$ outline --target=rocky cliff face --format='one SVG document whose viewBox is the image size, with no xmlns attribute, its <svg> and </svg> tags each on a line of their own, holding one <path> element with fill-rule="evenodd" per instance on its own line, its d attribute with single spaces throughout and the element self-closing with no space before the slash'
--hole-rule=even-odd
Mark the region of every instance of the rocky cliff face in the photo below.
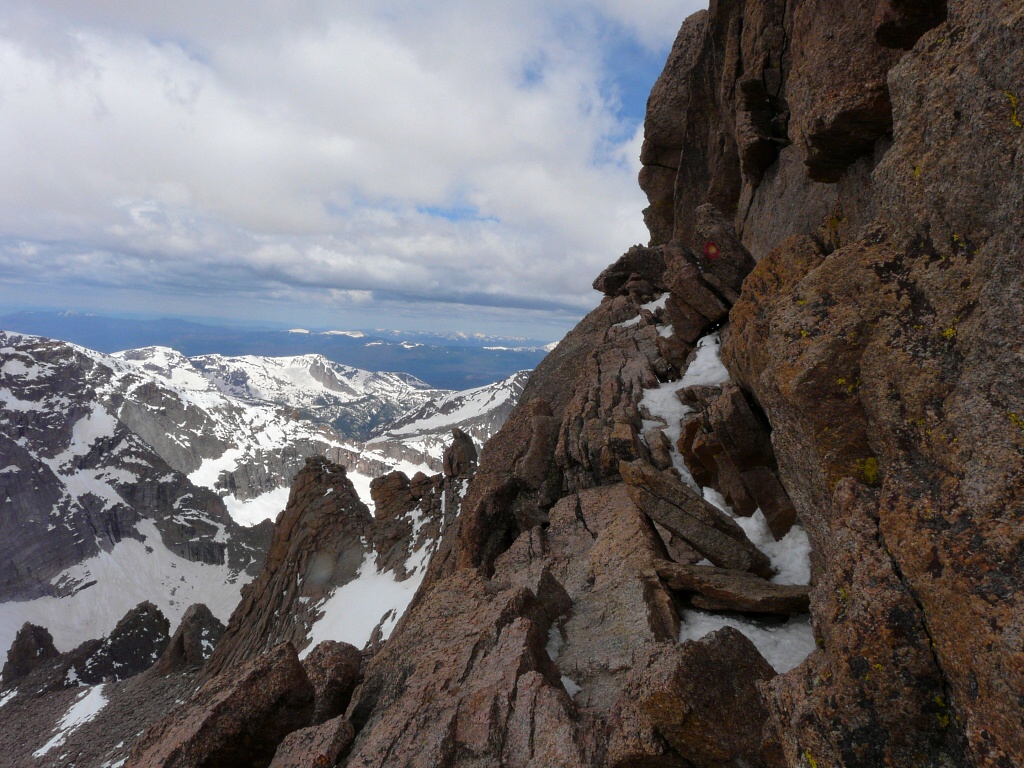
<svg viewBox="0 0 1024 768">
<path fill-rule="evenodd" d="M 205 689 L 135 746 L 133 765 L 172 765 L 184 749 L 195 766 L 228 753 L 239 762 L 359 766 L 761 766 L 1015 766 L 1024 763 L 1021 573 L 1024 499 L 1024 381 L 1020 364 L 1024 307 L 1024 124 L 1024 11 L 1009 2 L 785 2 L 730 0 L 686 20 L 648 106 L 641 184 L 649 196 L 650 245 L 633 247 L 594 282 L 605 299 L 537 368 L 503 429 L 488 442 L 467 485 L 474 458 L 464 440 L 445 459 L 446 478 L 391 476 L 374 483 L 378 519 L 371 524 L 352 496 L 342 471 L 318 459 L 308 464 L 278 525 L 274 556 L 235 618 Z M 322 550 L 333 589 L 302 642 L 338 639 L 359 616 L 364 594 L 337 577 L 343 547 L 355 547 L 371 573 L 395 573 L 372 587 L 423 579 L 398 624 L 377 621 L 345 715 L 302 728 L 316 710 L 316 687 L 287 642 L 292 611 Z M 280 700 L 290 707 L 293 732 L 238 752 Z M 428 528 L 441 536 L 435 552 L 415 544 Z M 26 638 L 26 654 L 45 653 L 45 642 Z M 326 534 L 341 519 L 351 534 Z M 307 662 L 331 655 L 324 645 Z"/>
<path fill-rule="evenodd" d="M 1024 386 L 1020 370 L 1024 183 L 1021 171 L 1024 13 L 1010 3 L 788 3 L 721 1 L 686 21 L 648 106 L 641 184 L 649 196 L 650 246 L 633 248 L 597 280 L 607 298 L 538 368 L 504 429 L 487 444 L 457 528 L 441 548 L 409 613 L 368 668 L 350 713 L 358 732 L 346 765 L 1017 765 L 1023 760 L 1020 585 Z M 734 635 L 719 633 L 678 657 L 661 649 L 679 636 L 679 601 L 691 608 L 749 610 L 761 577 L 782 566 L 764 555 L 797 519 L 812 546 L 810 606 L 816 649 L 791 671 L 766 671 Z M 696 341 L 719 326 L 729 386 L 707 388 L 694 367 Z M 757 509 L 771 535 L 758 554 L 742 516 Z M 743 601 L 725 603 L 726 587 L 700 557 L 726 568 Z M 689 414 L 653 408 L 665 391 L 678 394 Z M 706 700 L 687 694 L 696 675 L 717 692 Z M 708 508 L 714 491 L 727 499 L 737 519 Z M 715 716 L 733 706 L 750 713 L 741 724 Z M 724 671 L 737 664 L 748 670 L 735 682 Z"/>
</svg>

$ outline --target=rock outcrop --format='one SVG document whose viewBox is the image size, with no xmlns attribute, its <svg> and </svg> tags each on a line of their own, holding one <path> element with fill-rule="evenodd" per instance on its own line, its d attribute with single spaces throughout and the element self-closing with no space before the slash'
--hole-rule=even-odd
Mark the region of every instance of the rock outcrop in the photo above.
<svg viewBox="0 0 1024 768">
<path fill-rule="evenodd" d="M 8 652 L 2 672 L 2 686 L 6 688 L 48 662 L 58 657 L 59 653 L 55 647 L 50 633 L 43 627 L 26 622 L 18 632 Z"/>
<path fill-rule="evenodd" d="M 125 764 L 126 768 L 157 768 L 215 766 L 234 768 L 269 765 L 284 736 L 308 724 L 314 705 L 314 692 L 291 643 L 283 643 L 209 681 L 188 701 L 146 732 L 134 748 Z"/>
<path fill-rule="evenodd" d="M 168 646 L 169 621 L 153 603 L 144 602 L 127 613 L 106 637 L 87 640 L 66 653 L 59 653 L 54 646 L 49 632 L 44 628 L 29 624 L 22 627 L 8 653 L 3 675 L 3 688 L 17 687 L 20 692 L 36 695 L 48 692 L 125 680 L 149 670 Z"/>
<path fill-rule="evenodd" d="M 369 552 L 373 518 L 358 496 L 343 467 L 313 456 L 295 478 L 285 510 L 280 513 L 263 568 L 255 580 L 243 588 L 241 600 L 230 619 L 225 633 L 204 670 L 207 680 L 243 661 L 251 659 L 283 642 L 294 642 L 299 648 L 308 644 L 308 630 L 316 619 L 317 602 L 355 577 Z"/>
<path fill-rule="evenodd" d="M 1024 86 L 1024 16 L 1005 3 L 787 3 L 739 0 L 715 4 L 685 22 L 649 103 L 642 160 L 651 243 L 631 249 L 594 282 L 606 298 L 537 368 L 503 430 L 486 445 L 456 528 L 448 533 L 409 612 L 367 668 L 350 713 L 358 731 L 347 765 L 419 764 L 802 765 L 1014 765 L 1024 760 L 1019 647 L 1022 462 L 1021 272 L 1024 190 L 1019 164 L 1024 136 L 1017 108 Z M 691 607 L 715 611 L 811 611 L 817 650 L 793 670 L 779 675 L 742 642 L 719 640 L 750 662 L 715 660 L 687 644 L 656 679 L 644 676 L 645 655 L 674 637 L 679 596 Z M 787 539 L 797 523 L 811 543 L 812 587 L 768 583 L 774 568 L 750 538 L 751 527 L 714 508 L 719 492 L 737 515 L 761 514 L 774 539 Z M 697 339 L 720 326 L 729 382 L 671 385 L 688 371 Z M 645 392 L 682 389 L 683 411 L 654 407 Z M 728 724 L 725 690 L 742 691 L 745 720 Z M 644 736 L 608 728 L 631 718 L 650 723 Z M 685 694 L 698 674 L 709 697 Z M 697 564 L 692 550 L 722 567 Z M 513 661 L 496 667 L 498 647 Z"/>
<path fill-rule="evenodd" d="M 204 604 L 196 604 L 189 607 L 183 616 L 179 625 L 154 667 L 157 674 L 165 675 L 182 670 L 199 668 L 209 659 L 224 633 L 225 627 L 210 611 Z"/>
</svg>

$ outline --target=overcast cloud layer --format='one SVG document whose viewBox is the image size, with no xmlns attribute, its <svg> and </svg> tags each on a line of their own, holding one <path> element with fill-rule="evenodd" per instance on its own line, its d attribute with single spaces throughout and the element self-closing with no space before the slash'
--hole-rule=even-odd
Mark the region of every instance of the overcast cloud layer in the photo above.
<svg viewBox="0 0 1024 768">
<path fill-rule="evenodd" d="M 599 299 L 588 286 L 595 275 L 630 245 L 647 239 L 640 212 L 646 202 L 635 184 L 646 71 L 656 73 L 681 22 L 699 3 L 658 0 L 641 4 L 619 0 L 343 3 L 314 0 L 183 0 L 147 3 L 107 0 L 0 2 L 0 287 L 2 308 L 31 304 L 258 319 L 321 327 L 349 325 L 526 332 L 556 336 Z"/>
</svg>

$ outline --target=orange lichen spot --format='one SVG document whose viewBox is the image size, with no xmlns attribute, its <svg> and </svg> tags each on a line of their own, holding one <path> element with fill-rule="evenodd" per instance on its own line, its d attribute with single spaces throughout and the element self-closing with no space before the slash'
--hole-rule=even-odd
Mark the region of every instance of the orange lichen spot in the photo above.
<svg viewBox="0 0 1024 768">
<path fill-rule="evenodd" d="M 712 241 L 709 241 L 704 244 L 703 251 L 704 255 L 710 260 L 715 261 L 722 255 L 719 246 Z"/>
</svg>

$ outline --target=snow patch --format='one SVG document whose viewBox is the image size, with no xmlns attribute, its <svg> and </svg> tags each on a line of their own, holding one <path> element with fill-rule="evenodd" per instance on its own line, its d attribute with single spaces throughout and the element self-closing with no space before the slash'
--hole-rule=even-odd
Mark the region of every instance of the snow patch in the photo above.
<svg viewBox="0 0 1024 768">
<path fill-rule="evenodd" d="M 233 520 L 240 525 L 247 527 L 252 527 L 267 519 L 274 521 L 287 504 L 290 490 L 288 487 L 280 487 L 251 499 L 242 501 L 233 496 L 224 496 L 223 500 L 228 512 Z"/>
<path fill-rule="evenodd" d="M 78 697 L 58 723 L 54 736 L 42 747 L 33 753 L 34 757 L 39 758 L 55 748 L 62 745 L 70 733 L 91 720 L 99 713 L 109 701 L 103 694 L 104 684 L 87 689 Z"/>
<path fill-rule="evenodd" d="M 733 627 L 750 639 L 773 668 L 779 673 L 787 672 L 801 663 L 816 648 L 809 617 L 791 618 L 783 624 L 773 624 L 767 621 L 757 621 L 693 610 L 684 610 L 682 614 L 680 642 L 698 639 L 727 626 Z"/>
<path fill-rule="evenodd" d="M 688 367 L 681 381 L 681 387 L 685 387 L 697 385 L 721 385 L 728 381 L 730 377 L 728 371 L 720 359 L 721 337 L 718 331 L 701 338 L 698 342 L 694 359 Z"/>
<path fill-rule="evenodd" d="M 375 556 L 371 553 L 367 553 L 355 579 L 335 590 L 320 607 L 323 616 L 312 625 L 310 632 L 310 642 L 299 656 L 303 659 L 316 645 L 326 639 L 347 642 L 358 648 L 364 647 L 383 617 L 391 611 L 391 617 L 382 625 L 381 640 L 386 639 L 405 610 L 422 581 L 425 569 L 417 569 L 416 574 L 399 583 L 392 572 L 377 573 L 374 562 Z"/>
<path fill-rule="evenodd" d="M 574 698 L 582 689 L 575 681 L 565 675 L 561 676 L 561 681 L 570 698 Z"/>
<path fill-rule="evenodd" d="M 127 537 L 116 544 L 110 552 L 102 552 L 66 570 L 53 579 L 52 584 L 96 582 L 65 597 L 44 597 L 26 601 L 0 603 L 0 647 L 9 649 L 17 632 L 26 621 L 46 627 L 50 631 L 57 649 L 63 652 L 70 650 L 85 640 L 106 636 L 127 612 L 146 599 L 156 604 L 169 620 L 173 632 L 187 608 L 194 603 L 204 602 L 216 617 L 226 623 L 239 598 L 241 587 L 251 579 L 244 573 L 235 573 L 229 567 L 188 561 L 165 548 L 153 520 L 141 520 L 136 529 L 146 538 L 145 543 Z"/>
</svg>

